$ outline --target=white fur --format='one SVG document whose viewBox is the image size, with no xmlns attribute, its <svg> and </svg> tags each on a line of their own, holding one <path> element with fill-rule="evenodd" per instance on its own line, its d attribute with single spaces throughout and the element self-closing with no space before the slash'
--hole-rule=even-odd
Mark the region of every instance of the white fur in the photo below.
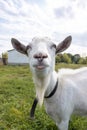
<svg viewBox="0 0 87 130">
<path fill-rule="evenodd" d="M 39 104 L 42 105 L 43 101 L 44 100 L 45 107 L 47 112 L 54 120 L 59 129 L 60 130 L 68 130 L 68 126 L 71 115 L 74 113 L 81 115 L 87 115 L 87 99 L 86 101 L 87 95 L 87 67 L 73 70 L 74 69 L 60 69 L 58 73 L 54 71 L 55 65 L 55 55 L 56 49 L 51 45 L 53 44 L 51 40 L 46 37 L 47 38 L 34 38 L 30 44 L 29 45 L 31 46 L 29 50 L 28 48 L 27 54 L 28 53 L 30 67 L 33 74 L 33 78 L 35 85 L 36 91 L 36 95 L 39 101 Z M 40 67 L 34 67 L 39 65 L 38 61 L 39 60 L 33 57 L 35 56 L 33 55 L 41 53 L 44 55 L 46 54 L 48 57 L 43 59 L 42 65 L 46 67 L 44 69 L 40 69 Z M 44 99 L 44 96 L 48 96 L 51 93 L 55 86 L 57 79 L 58 81 L 58 86 L 57 90 L 54 95 L 50 98 L 46 98 Z M 61 45 L 58 47 L 61 48 Z M 60 50 L 59 50 L 60 52 L 62 51 Z M 63 50 L 65 50 L 64 48 Z M 14 43 L 14 40 L 13 41 Z"/>
<path fill-rule="evenodd" d="M 83 115 L 87 116 L 87 99 L 86 101 L 87 93 L 87 67 L 83 68 L 77 69 L 76 70 L 70 69 L 63 69 L 59 70 L 58 77 L 58 88 L 56 93 L 53 97 L 49 99 L 45 99 L 45 104 L 47 113 L 54 119 L 56 123 L 60 130 L 68 130 L 68 124 L 71 116 L 74 112 L 74 114 Z"/>
<path fill-rule="evenodd" d="M 33 75 L 33 79 L 35 83 L 36 91 L 36 95 L 39 100 L 39 104 L 42 105 L 44 98 L 44 96 L 50 81 L 50 77 L 53 70 L 54 70 L 55 60 L 55 48 L 51 48 L 52 43 L 53 44 L 50 39 L 49 40 L 46 36 L 45 38 L 33 38 L 31 45 L 32 49 L 30 50 L 28 50 L 29 61 L 30 67 L 32 71 Z M 47 65 L 46 69 L 39 71 L 41 70 L 38 70 L 34 67 L 33 66 L 38 64 L 38 60 L 33 57 L 35 54 L 39 54 L 37 53 L 47 54 L 48 56 L 48 58 L 45 58 L 43 61 L 43 63 L 46 67 Z M 53 59 L 51 58 L 54 57 Z"/>
<path fill-rule="evenodd" d="M 68 130 L 68 125 L 70 117 L 73 114 L 71 113 L 76 113 L 82 115 L 87 115 L 87 99 L 86 101 L 87 93 L 87 67 L 74 70 L 72 69 L 60 69 L 58 73 L 57 74 L 54 70 L 55 57 L 55 50 L 49 49 L 51 42 L 51 41 L 47 39 L 48 40 L 44 39 L 40 41 L 40 39 L 33 39 L 33 48 L 31 52 L 29 52 L 29 60 L 31 69 L 33 73 L 33 78 L 35 83 L 36 89 L 36 94 L 39 100 L 40 105 L 42 105 L 43 101 L 44 100 L 45 107 L 47 112 L 55 121 L 59 129 L 60 130 Z M 49 56 L 48 57 L 47 59 L 44 59 L 44 63 L 49 66 L 42 72 L 43 71 L 36 71 L 35 68 L 32 67 L 32 64 L 36 64 L 34 63 L 36 62 L 32 55 L 36 54 L 34 53 L 38 53 L 40 52 L 45 53 Z M 53 89 L 57 80 L 58 78 L 58 88 L 55 94 L 51 98 L 45 99 L 44 98 L 44 96 L 46 96 L 50 94 L 50 93 Z M 37 45 L 36 43 L 37 40 Z"/>
<path fill-rule="evenodd" d="M 32 46 L 32 51 L 30 51 L 28 52 L 29 56 L 29 61 L 31 69 L 33 73 L 33 78 L 35 83 L 36 89 L 36 96 L 38 97 L 40 105 L 42 105 L 43 99 L 47 113 L 54 119 L 57 125 L 60 130 L 68 130 L 68 125 L 70 117 L 73 114 L 71 113 L 76 113 L 82 115 L 82 114 L 85 115 L 87 114 L 87 99 L 86 101 L 87 93 L 87 68 L 75 69 L 77 70 L 69 69 L 60 69 L 58 73 L 58 74 L 54 71 L 55 55 L 55 50 L 50 48 L 51 41 L 48 39 L 43 39 L 43 40 L 36 38 L 37 39 L 33 39 Z M 37 59 L 36 61 L 33 57 L 33 55 L 40 52 L 45 53 L 48 55 L 48 58 L 44 59 L 44 63 L 49 66 L 43 71 L 36 71 L 34 67 L 33 66 L 32 68 L 33 64 L 37 64 Z M 58 78 L 58 88 L 56 92 L 52 97 L 47 99 L 44 100 L 44 99 L 44 96 L 46 96 L 50 94 L 50 93 L 53 89 L 57 80 Z"/>
</svg>

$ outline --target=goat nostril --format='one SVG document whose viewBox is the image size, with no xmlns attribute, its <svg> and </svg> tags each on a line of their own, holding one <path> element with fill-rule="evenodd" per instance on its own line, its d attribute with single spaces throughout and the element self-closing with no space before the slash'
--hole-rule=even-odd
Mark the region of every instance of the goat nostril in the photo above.
<svg viewBox="0 0 87 130">
<path fill-rule="evenodd" d="M 44 57 L 42 58 L 47 58 L 49 56 L 46 54 L 42 56 Z"/>
<path fill-rule="evenodd" d="M 38 53 L 40 54 L 35 54 L 33 57 L 39 60 L 39 59 L 42 60 L 43 60 L 43 59 L 48 57 L 48 55 L 46 54 Z"/>
</svg>

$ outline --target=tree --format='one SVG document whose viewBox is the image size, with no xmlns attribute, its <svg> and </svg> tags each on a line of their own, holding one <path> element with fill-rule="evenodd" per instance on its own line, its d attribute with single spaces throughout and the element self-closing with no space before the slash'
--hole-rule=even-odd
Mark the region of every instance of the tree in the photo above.
<svg viewBox="0 0 87 130">
<path fill-rule="evenodd" d="M 76 63 L 77 64 L 80 59 L 80 55 L 79 54 L 75 54 L 72 58 L 73 63 Z"/>
<path fill-rule="evenodd" d="M 69 63 L 71 63 L 72 62 L 70 57 L 65 53 L 62 55 L 62 62 Z"/>
<path fill-rule="evenodd" d="M 78 62 L 78 64 L 87 64 L 87 57 L 85 58 L 80 58 Z"/>
<path fill-rule="evenodd" d="M 56 63 L 60 63 L 61 62 L 61 58 L 62 54 L 58 54 L 56 57 Z"/>
<path fill-rule="evenodd" d="M 8 61 L 8 53 L 6 52 L 4 53 L 2 53 L 2 60 L 4 65 L 7 65 Z"/>
</svg>

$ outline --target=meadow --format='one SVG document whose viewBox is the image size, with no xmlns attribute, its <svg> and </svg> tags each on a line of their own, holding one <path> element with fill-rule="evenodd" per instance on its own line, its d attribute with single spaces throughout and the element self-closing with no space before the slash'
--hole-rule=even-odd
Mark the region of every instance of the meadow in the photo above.
<svg viewBox="0 0 87 130">
<path fill-rule="evenodd" d="M 29 114 L 33 101 L 35 97 L 35 90 L 32 78 L 32 74 L 31 74 L 29 66 L 5 66 L 1 65 L 0 68 L 0 130 L 57 130 L 57 128 L 53 120 L 47 115 L 43 105 L 41 109 L 38 105 L 35 112 L 35 119 L 31 120 L 29 116 Z M 69 128 L 69 130 L 87 130 L 87 118 L 85 117 L 81 117 L 73 115 L 70 121 Z M 56 70 L 59 68 L 65 67 L 66 68 L 68 67 L 73 68 L 77 68 L 82 66 L 84 65 L 66 64 L 58 64 L 60 65 L 56 65 Z"/>
</svg>

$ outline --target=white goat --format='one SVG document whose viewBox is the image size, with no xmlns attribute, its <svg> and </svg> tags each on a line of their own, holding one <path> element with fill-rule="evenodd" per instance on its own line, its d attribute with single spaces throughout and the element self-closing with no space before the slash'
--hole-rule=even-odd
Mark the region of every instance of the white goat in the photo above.
<svg viewBox="0 0 87 130">
<path fill-rule="evenodd" d="M 70 116 L 74 113 L 82 115 L 87 115 L 87 99 L 86 101 L 87 95 L 87 67 L 74 70 L 70 69 L 61 69 L 58 73 L 54 71 L 55 63 L 55 54 L 59 53 L 67 49 L 71 43 L 72 38 L 73 37 L 69 36 L 65 39 L 57 46 L 49 39 L 47 37 L 41 38 L 34 38 L 31 42 L 27 47 L 22 44 L 17 40 L 13 38 L 12 39 L 11 41 L 14 48 L 18 51 L 22 53 L 27 55 L 29 58 L 29 62 L 31 70 L 33 74 L 33 79 L 35 84 L 36 92 L 36 96 L 38 100 L 40 105 L 42 105 L 44 99 L 44 101 L 45 107 L 47 112 L 54 120 L 59 129 L 60 130 L 68 130 L 68 126 L 70 118 Z"/>
</svg>

